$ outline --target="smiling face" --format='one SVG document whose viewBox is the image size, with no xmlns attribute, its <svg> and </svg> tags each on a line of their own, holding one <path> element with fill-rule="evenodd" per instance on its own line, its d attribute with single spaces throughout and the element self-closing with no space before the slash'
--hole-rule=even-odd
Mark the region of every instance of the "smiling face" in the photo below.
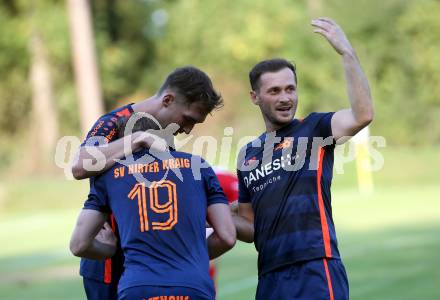
<svg viewBox="0 0 440 300">
<path fill-rule="evenodd" d="M 296 79 L 294 73 L 288 68 L 282 68 L 281 70 L 274 72 L 264 72 L 259 79 L 258 88 L 251 92 L 251 98 L 254 104 L 259 106 L 265 122 L 267 132 L 276 130 L 288 124 L 293 120 L 296 110 L 298 101 Z"/>
</svg>

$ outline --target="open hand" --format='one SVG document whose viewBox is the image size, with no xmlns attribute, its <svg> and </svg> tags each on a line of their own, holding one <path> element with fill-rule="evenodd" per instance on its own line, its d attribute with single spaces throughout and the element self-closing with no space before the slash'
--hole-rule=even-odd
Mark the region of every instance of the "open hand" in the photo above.
<svg viewBox="0 0 440 300">
<path fill-rule="evenodd" d="M 353 54 L 354 50 L 341 27 L 334 21 L 331 18 L 321 17 L 316 19 L 312 20 L 311 24 L 314 28 L 314 32 L 320 34 L 326 38 L 332 46 L 340 55 L 349 54 Z"/>
<path fill-rule="evenodd" d="M 147 148 L 156 150 L 162 152 L 166 151 L 168 149 L 168 145 L 166 141 L 162 138 L 147 131 L 138 131 L 133 134 L 133 142 L 138 145 L 139 145 L 143 148 Z"/>
</svg>

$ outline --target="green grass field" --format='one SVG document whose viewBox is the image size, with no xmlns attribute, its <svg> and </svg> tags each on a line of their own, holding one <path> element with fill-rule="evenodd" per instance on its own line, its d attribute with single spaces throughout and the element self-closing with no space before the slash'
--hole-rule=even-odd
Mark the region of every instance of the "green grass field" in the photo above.
<svg viewBox="0 0 440 300">
<path fill-rule="evenodd" d="M 440 299 L 440 291 L 437 286 L 440 282 L 440 205 L 440 162 L 439 149 L 387 149 L 382 152 L 385 158 L 385 167 L 374 174 L 375 192 L 370 196 L 360 196 L 357 190 L 354 163 L 346 164 L 345 175 L 335 175 L 333 190 L 333 211 L 340 247 L 349 277 L 351 299 Z M 84 299 L 81 280 L 77 273 L 79 261 L 68 252 L 68 241 L 78 212 L 87 193 L 88 183 L 61 179 L 33 178 L 19 182 L 5 179 L 0 184 L 0 299 L 14 300 L 19 299 Z M 219 263 L 218 300 L 253 299 L 257 280 L 256 269 L 256 253 L 253 246 L 239 242 L 235 248 L 221 258 Z"/>
</svg>

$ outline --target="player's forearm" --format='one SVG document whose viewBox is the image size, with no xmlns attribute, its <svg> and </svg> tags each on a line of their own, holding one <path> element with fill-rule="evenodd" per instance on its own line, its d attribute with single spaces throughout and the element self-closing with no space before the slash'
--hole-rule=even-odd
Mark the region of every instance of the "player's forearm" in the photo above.
<svg viewBox="0 0 440 300">
<path fill-rule="evenodd" d="M 232 215 L 232 216 L 235 227 L 236 227 L 237 239 L 244 242 L 248 243 L 252 243 L 254 240 L 254 226 L 251 222 L 244 218 L 235 214 Z"/>
<path fill-rule="evenodd" d="M 354 118 L 361 128 L 369 124 L 373 118 L 373 107 L 370 90 L 367 78 L 362 70 L 354 49 L 349 49 L 351 50 L 342 54 L 342 58 L 347 84 L 347 91 L 351 106 L 351 110 Z"/>
<path fill-rule="evenodd" d="M 80 243 L 76 245 L 71 244 L 70 248 L 72 253 L 76 256 L 90 259 L 101 260 L 112 257 L 116 252 L 117 249 L 115 245 L 107 244 L 101 242 L 95 239 L 94 238 L 91 242 L 82 244 Z"/>
<path fill-rule="evenodd" d="M 233 242 L 222 239 L 215 231 L 208 237 L 207 241 L 209 258 L 214 259 L 220 256 L 231 249 L 232 249 L 235 243 L 235 238 Z"/>
<path fill-rule="evenodd" d="M 129 154 L 140 149 L 140 143 L 135 142 L 131 135 L 117 140 L 106 145 L 89 147 L 83 146 L 79 149 L 78 158 L 72 167 L 73 176 L 77 179 L 83 179 L 98 175 L 112 167 L 115 163 L 115 159 L 120 159 Z"/>
<path fill-rule="evenodd" d="M 236 231 L 231 215 L 229 205 L 225 203 L 217 203 L 208 206 L 207 215 L 207 219 L 214 229 L 214 233 L 209 236 L 207 241 L 209 254 L 211 259 L 217 257 L 230 249 L 235 245 L 236 241 Z"/>
</svg>

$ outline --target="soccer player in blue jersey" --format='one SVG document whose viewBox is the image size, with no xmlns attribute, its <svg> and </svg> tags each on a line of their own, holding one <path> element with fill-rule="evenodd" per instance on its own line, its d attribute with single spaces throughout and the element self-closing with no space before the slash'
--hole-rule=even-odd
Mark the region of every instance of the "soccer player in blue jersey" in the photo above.
<svg viewBox="0 0 440 300">
<path fill-rule="evenodd" d="M 222 105 L 222 100 L 215 90 L 209 77 L 202 71 L 194 67 L 181 67 L 170 73 L 157 93 L 153 96 L 138 103 L 129 104 L 116 109 L 99 118 L 87 135 L 77 154 L 77 159 L 73 165 L 72 172 L 76 179 L 88 178 L 100 174 L 114 165 L 116 159 L 120 159 L 130 152 L 139 150 L 144 147 L 150 147 L 157 139 L 152 136 L 145 137 L 145 133 L 138 131 L 122 138 L 120 127 L 134 112 L 143 112 L 151 115 L 157 120 L 162 128 L 166 128 L 169 124 L 177 124 L 177 133 L 189 133 L 196 124 L 204 121 L 208 113 Z M 117 283 L 122 272 L 123 258 L 120 248 L 113 257 L 102 261 L 81 259 L 80 273 L 82 277 L 86 294 L 89 300 L 110 300 L 117 299 Z M 117 233 L 117 222 L 109 215 L 108 224 L 100 235 L 107 235 L 107 231 L 111 229 Z M 129 145 L 128 149 L 124 148 L 125 143 Z M 168 139 L 167 143 L 173 143 Z"/>
<path fill-rule="evenodd" d="M 126 105 L 100 117 L 89 132 L 79 151 L 72 167 L 73 176 L 77 179 L 82 179 L 97 175 L 108 169 L 114 164 L 114 160 L 124 157 L 125 152 L 123 139 L 117 139 L 118 133 L 116 122 L 121 117 L 128 117 L 134 112 L 142 112 L 150 114 L 160 123 L 161 127 L 165 128 L 171 124 L 177 124 L 172 134 L 189 133 L 197 123 L 202 123 L 210 112 L 222 105 L 221 96 L 216 92 L 208 75 L 195 67 L 188 66 L 177 69 L 170 73 L 156 94 L 149 98 L 139 102 Z M 138 150 L 143 147 L 150 147 L 153 143 L 154 135 L 149 139 L 143 139 L 144 134 L 137 132 L 130 136 L 124 137 L 130 141 L 130 152 Z M 101 141 L 93 137 L 102 137 Z M 97 143 L 107 141 L 105 145 Z"/>
<path fill-rule="evenodd" d="M 95 238 L 107 219 L 108 214 L 112 213 L 119 227 L 120 239 L 125 258 L 124 271 L 119 284 L 119 299 L 198 299 L 214 299 L 215 295 L 213 283 L 209 275 L 209 258 L 215 258 L 234 246 L 235 240 L 235 231 L 227 200 L 213 171 L 201 158 L 172 150 L 168 159 L 153 159 L 146 163 L 138 163 L 138 159 L 146 155 L 150 158 L 149 151 L 145 149 L 134 153 L 134 162 L 127 164 L 118 163 L 103 174 L 92 179 L 90 194 L 79 217 L 71 241 L 71 250 L 75 255 L 93 259 L 103 259 L 113 256 L 117 248 L 116 241 L 108 231 L 100 237 Z M 205 241 L 205 223 L 206 219 L 215 231 Z M 181 177 L 177 176 L 176 169 L 180 171 Z M 146 181 L 135 178 L 136 174 Z"/>
<path fill-rule="evenodd" d="M 239 214 L 255 227 L 251 230 L 237 226 L 238 238 L 248 242 L 254 241 L 258 254 L 258 268 L 259 276 L 256 299 L 305 299 L 310 300 L 333 299 L 340 300 L 349 298 L 348 282 L 338 249 L 334 224 L 332 216 L 330 187 L 332 179 L 333 158 L 335 143 L 342 143 L 369 124 L 373 118 L 373 107 L 368 83 L 355 52 L 342 30 L 332 19 L 320 18 L 312 21 L 315 32 L 325 37 L 341 57 L 346 78 L 350 108 L 328 113 L 313 113 L 301 120 L 294 118 L 298 101 L 296 69 L 291 63 L 283 59 L 273 59 L 260 62 L 250 71 L 251 95 L 252 102 L 260 108 L 266 128 L 265 132 L 255 140 L 244 147 L 240 153 L 238 164 L 239 192 Z"/>
</svg>

